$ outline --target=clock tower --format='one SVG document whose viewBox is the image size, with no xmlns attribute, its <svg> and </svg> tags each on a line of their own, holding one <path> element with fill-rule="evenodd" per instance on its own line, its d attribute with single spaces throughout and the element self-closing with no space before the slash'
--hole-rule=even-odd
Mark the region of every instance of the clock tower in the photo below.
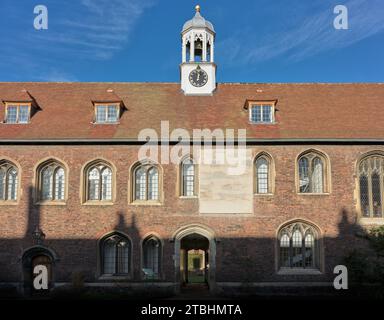
<svg viewBox="0 0 384 320">
<path fill-rule="evenodd" d="M 200 6 L 196 6 L 196 12 L 195 16 L 184 24 L 181 34 L 182 38 L 182 62 L 180 66 L 181 82 L 181 88 L 185 95 L 212 95 L 216 87 L 216 66 L 214 62 L 214 44 L 215 32 L 212 24 L 201 16 L 200 11 Z"/>
</svg>

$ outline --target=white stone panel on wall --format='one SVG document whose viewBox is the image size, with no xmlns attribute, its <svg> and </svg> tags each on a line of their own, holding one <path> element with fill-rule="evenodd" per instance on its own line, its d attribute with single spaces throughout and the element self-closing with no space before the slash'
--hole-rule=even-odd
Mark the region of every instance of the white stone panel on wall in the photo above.
<svg viewBox="0 0 384 320">
<path fill-rule="evenodd" d="M 203 152 L 201 151 L 199 169 L 199 209 L 201 214 L 237 214 L 244 213 L 248 214 L 253 212 L 253 176 L 251 150 L 244 149 L 245 154 L 238 156 L 237 151 L 220 148 L 213 152 L 214 156 L 211 164 L 204 160 Z M 236 164 L 236 158 L 245 158 L 243 163 Z M 224 157 L 224 163 L 220 162 Z"/>
</svg>

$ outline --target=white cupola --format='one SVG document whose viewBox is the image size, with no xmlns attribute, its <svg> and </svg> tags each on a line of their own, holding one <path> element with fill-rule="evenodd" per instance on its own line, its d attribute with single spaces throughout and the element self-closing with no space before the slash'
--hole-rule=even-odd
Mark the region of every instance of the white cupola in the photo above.
<svg viewBox="0 0 384 320">
<path fill-rule="evenodd" d="M 215 32 L 212 24 L 201 16 L 200 11 L 200 6 L 196 6 L 196 11 L 195 16 L 184 24 L 181 34 L 182 38 L 182 62 L 180 66 L 181 78 L 181 88 L 186 95 L 212 95 L 216 87 L 216 66 L 214 62 L 214 46 Z"/>
</svg>

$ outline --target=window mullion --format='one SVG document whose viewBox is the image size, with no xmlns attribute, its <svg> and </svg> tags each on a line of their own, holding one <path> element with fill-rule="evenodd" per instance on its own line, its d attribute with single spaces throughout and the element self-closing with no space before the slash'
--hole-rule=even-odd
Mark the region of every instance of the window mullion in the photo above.
<svg viewBox="0 0 384 320">
<path fill-rule="evenodd" d="M 98 169 L 99 173 L 99 188 L 98 192 L 99 190 L 98 194 L 99 192 L 98 196 L 98 200 L 101 201 L 102 199 L 102 171 Z"/>
</svg>

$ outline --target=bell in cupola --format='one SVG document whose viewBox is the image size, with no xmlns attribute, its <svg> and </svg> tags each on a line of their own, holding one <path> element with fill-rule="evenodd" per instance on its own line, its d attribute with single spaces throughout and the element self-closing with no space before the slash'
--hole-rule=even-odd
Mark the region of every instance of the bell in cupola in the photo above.
<svg viewBox="0 0 384 320">
<path fill-rule="evenodd" d="M 200 57 L 201 60 L 203 53 L 203 44 L 201 40 L 199 39 L 198 38 L 195 42 L 195 57 Z"/>
</svg>

